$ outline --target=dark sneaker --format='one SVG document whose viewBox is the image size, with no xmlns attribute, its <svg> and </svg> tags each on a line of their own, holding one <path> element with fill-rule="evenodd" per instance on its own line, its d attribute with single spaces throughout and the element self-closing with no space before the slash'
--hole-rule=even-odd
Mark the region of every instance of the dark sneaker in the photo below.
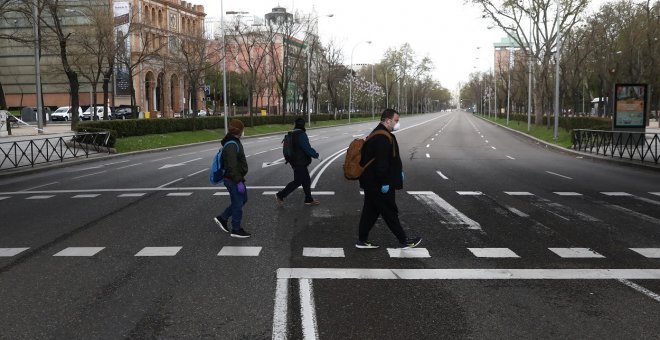
<svg viewBox="0 0 660 340">
<path fill-rule="evenodd" d="M 405 241 L 407 242 L 402 243 L 399 245 L 399 249 L 405 249 L 414 248 L 418 246 L 421 242 L 422 239 L 419 237 L 415 237 L 413 238 L 409 238 Z"/>
<path fill-rule="evenodd" d="M 243 229 L 242 228 L 237 231 L 232 230 L 230 235 L 231 237 L 240 238 L 248 238 L 252 235 Z"/>
<path fill-rule="evenodd" d="M 307 206 L 313 206 L 321 204 L 319 203 L 321 202 L 315 199 L 309 201 L 305 201 L 304 205 L 305 204 Z"/>
<path fill-rule="evenodd" d="M 284 204 L 284 200 L 281 198 L 276 194 L 275 197 L 277 206 L 281 208 Z"/>
<path fill-rule="evenodd" d="M 228 221 L 221 216 L 216 216 L 213 220 L 221 229 L 222 230 L 227 233 L 231 231 L 230 230 L 228 227 Z"/>
<path fill-rule="evenodd" d="M 358 240 L 355 245 L 356 248 L 361 249 L 376 249 L 380 246 L 370 241 L 364 241 L 366 242 L 360 241 Z"/>
</svg>

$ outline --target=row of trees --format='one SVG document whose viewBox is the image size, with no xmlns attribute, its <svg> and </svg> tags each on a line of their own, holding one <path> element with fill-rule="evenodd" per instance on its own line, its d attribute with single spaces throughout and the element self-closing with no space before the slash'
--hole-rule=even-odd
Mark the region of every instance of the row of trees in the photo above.
<svg viewBox="0 0 660 340">
<path fill-rule="evenodd" d="M 561 30 L 560 59 L 560 113 L 589 113 L 592 99 L 597 98 L 601 101 L 597 112 L 598 116 L 611 115 L 611 101 L 607 103 L 607 98 L 612 98 L 614 83 L 649 83 L 649 102 L 651 110 L 658 111 L 660 104 L 660 69 L 657 59 L 660 54 L 660 1 L 639 1 L 621 0 L 604 4 L 595 14 L 585 15 L 588 0 L 561 0 L 561 12 L 556 16 L 556 0 L 502 1 L 481 0 L 475 1 L 484 11 L 484 16 L 489 18 L 515 41 L 517 46 L 514 51 L 509 84 L 508 65 L 500 65 L 503 72 L 498 74 L 482 72 L 471 74 L 469 81 L 461 90 L 463 105 L 480 107 L 480 100 L 484 101 L 485 111 L 488 106 L 488 101 L 495 97 L 496 83 L 497 108 L 507 108 L 507 91 L 511 95 L 511 112 L 527 112 L 529 61 L 532 65 L 533 85 L 532 96 L 536 124 L 541 124 L 543 115 L 553 111 L 555 52 L 557 45 L 557 32 Z"/>
</svg>

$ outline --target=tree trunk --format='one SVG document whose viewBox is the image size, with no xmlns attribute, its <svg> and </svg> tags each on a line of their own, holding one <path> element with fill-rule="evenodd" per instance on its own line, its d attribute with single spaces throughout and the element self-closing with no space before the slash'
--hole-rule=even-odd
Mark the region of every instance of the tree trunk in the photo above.
<svg viewBox="0 0 660 340">
<path fill-rule="evenodd" d="M 7 108 L 6 100 L 4 91 L 1 81 L 0 84 L 0 109 L 6 110 Z"/>
<path fill-rule="evenodd" d="M 79 85 L 77 73 L 71 71 L 66 73 L 69 82 L 71 101 L 72 111 L 72 124 L 71 129 L 74 130 L 76 129 L 79 122 L 79 110 L 80 105 L 79 94 Z"/>
</svg>

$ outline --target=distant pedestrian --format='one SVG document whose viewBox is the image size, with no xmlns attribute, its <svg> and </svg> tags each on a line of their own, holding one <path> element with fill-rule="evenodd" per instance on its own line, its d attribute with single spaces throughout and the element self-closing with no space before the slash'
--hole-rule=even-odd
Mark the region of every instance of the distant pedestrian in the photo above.
<svg viewBox="0 0 660 340">
<path fill-rule="evenodd" d="M 276 202 L 279 207 L 283 206 L 284 200 L 289 194 L 302 185 L 305 197 L 304 204 L 308 206 L 318 205 L 320 202 L 312 197 L 311 192 L 311 179 L 309 174 L 308 167 L 311 163 L 312 158 L 318 159 L 319 155 L 311 146 L 305 128 L 305 121 L 302 117 L 295 120 L 295 126 L 293 130 L 289 132 L 292 143 L 292 153 L 289 162 L 293 170 L 294 179 L 282 190 L 276 193 Z"/>
<path fill-rule="evenodd" d="M 398 216 L 398 209 L 395 198 L 395 191 L 403 188 L 404 174 L 402 170 L 402 163 L 396 138 L 391 132 L 400 128 L 398 112 L 392 109 L 387 109 L 382 112 L 380 124 L 374 129 L 362 148 L 360 165 L 364 167 L 371 159 L 375 160 L 365 168 L 359 179 L 360 186 L 364 191 L 364 203 L 359 224 L 359 236 L 355 248 L 366 249 L 374 249 L 380 247 L 368 239 L 369 233 L 380 215 L 389 228 L 399 241 L 399 248 L 403 249 L 416 247 L 421 241 L 420 237 L 408 238 L 400 223 Z"/>
<path fill-rule="evenodd" d="M 233 119 L 229 122 L 228 133 L 221 142 L 223 148 L 222 160 L 225 173 L 224 184 L 228 191 L 230 196 L 231 204 L 226 208 L 222 214 L 215 217 L 214 221 L 223 231 L 232 233 L 229 236 L 239 238 L 247 238 L 252 236 L 241 227 L 242 215 L 242 209 L 247 201 L 247 192 L 245 184 L 245 176 L 248 172 L 248 166 L 243 146 L 240 140 L 243 133 L 244 125 L 240 120 Z M 228 221 L 231 217 L 231 231 L 228 225 Z M 229 141 L 233 141 L 237 144 L 231 143 L 224 148 Z"/>
</svg>

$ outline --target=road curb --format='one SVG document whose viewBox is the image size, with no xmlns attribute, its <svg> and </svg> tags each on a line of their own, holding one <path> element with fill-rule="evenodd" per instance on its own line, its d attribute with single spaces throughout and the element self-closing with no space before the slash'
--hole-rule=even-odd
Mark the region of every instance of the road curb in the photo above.
<svg viewBox="0 0 660 340">
<path fill-rule="evenodd" d="M 625 166 L 629 166 L 653 170 L 656 171 L 660 171 L 660 165 L 629 161 L 624 159 L 618 159 L 575 150 L 550 143 L 525 133 L 486 119 L 478 115 L 473 114 L 473 116 L 478 118 L 484 121 L 530 139 L 546 146 L 546 147 L 550 147 L 557 151 L 564 152 L 580 156 L 585 157 L 591 160 L 610 163 L 614 163 Z"/>
</svg>

